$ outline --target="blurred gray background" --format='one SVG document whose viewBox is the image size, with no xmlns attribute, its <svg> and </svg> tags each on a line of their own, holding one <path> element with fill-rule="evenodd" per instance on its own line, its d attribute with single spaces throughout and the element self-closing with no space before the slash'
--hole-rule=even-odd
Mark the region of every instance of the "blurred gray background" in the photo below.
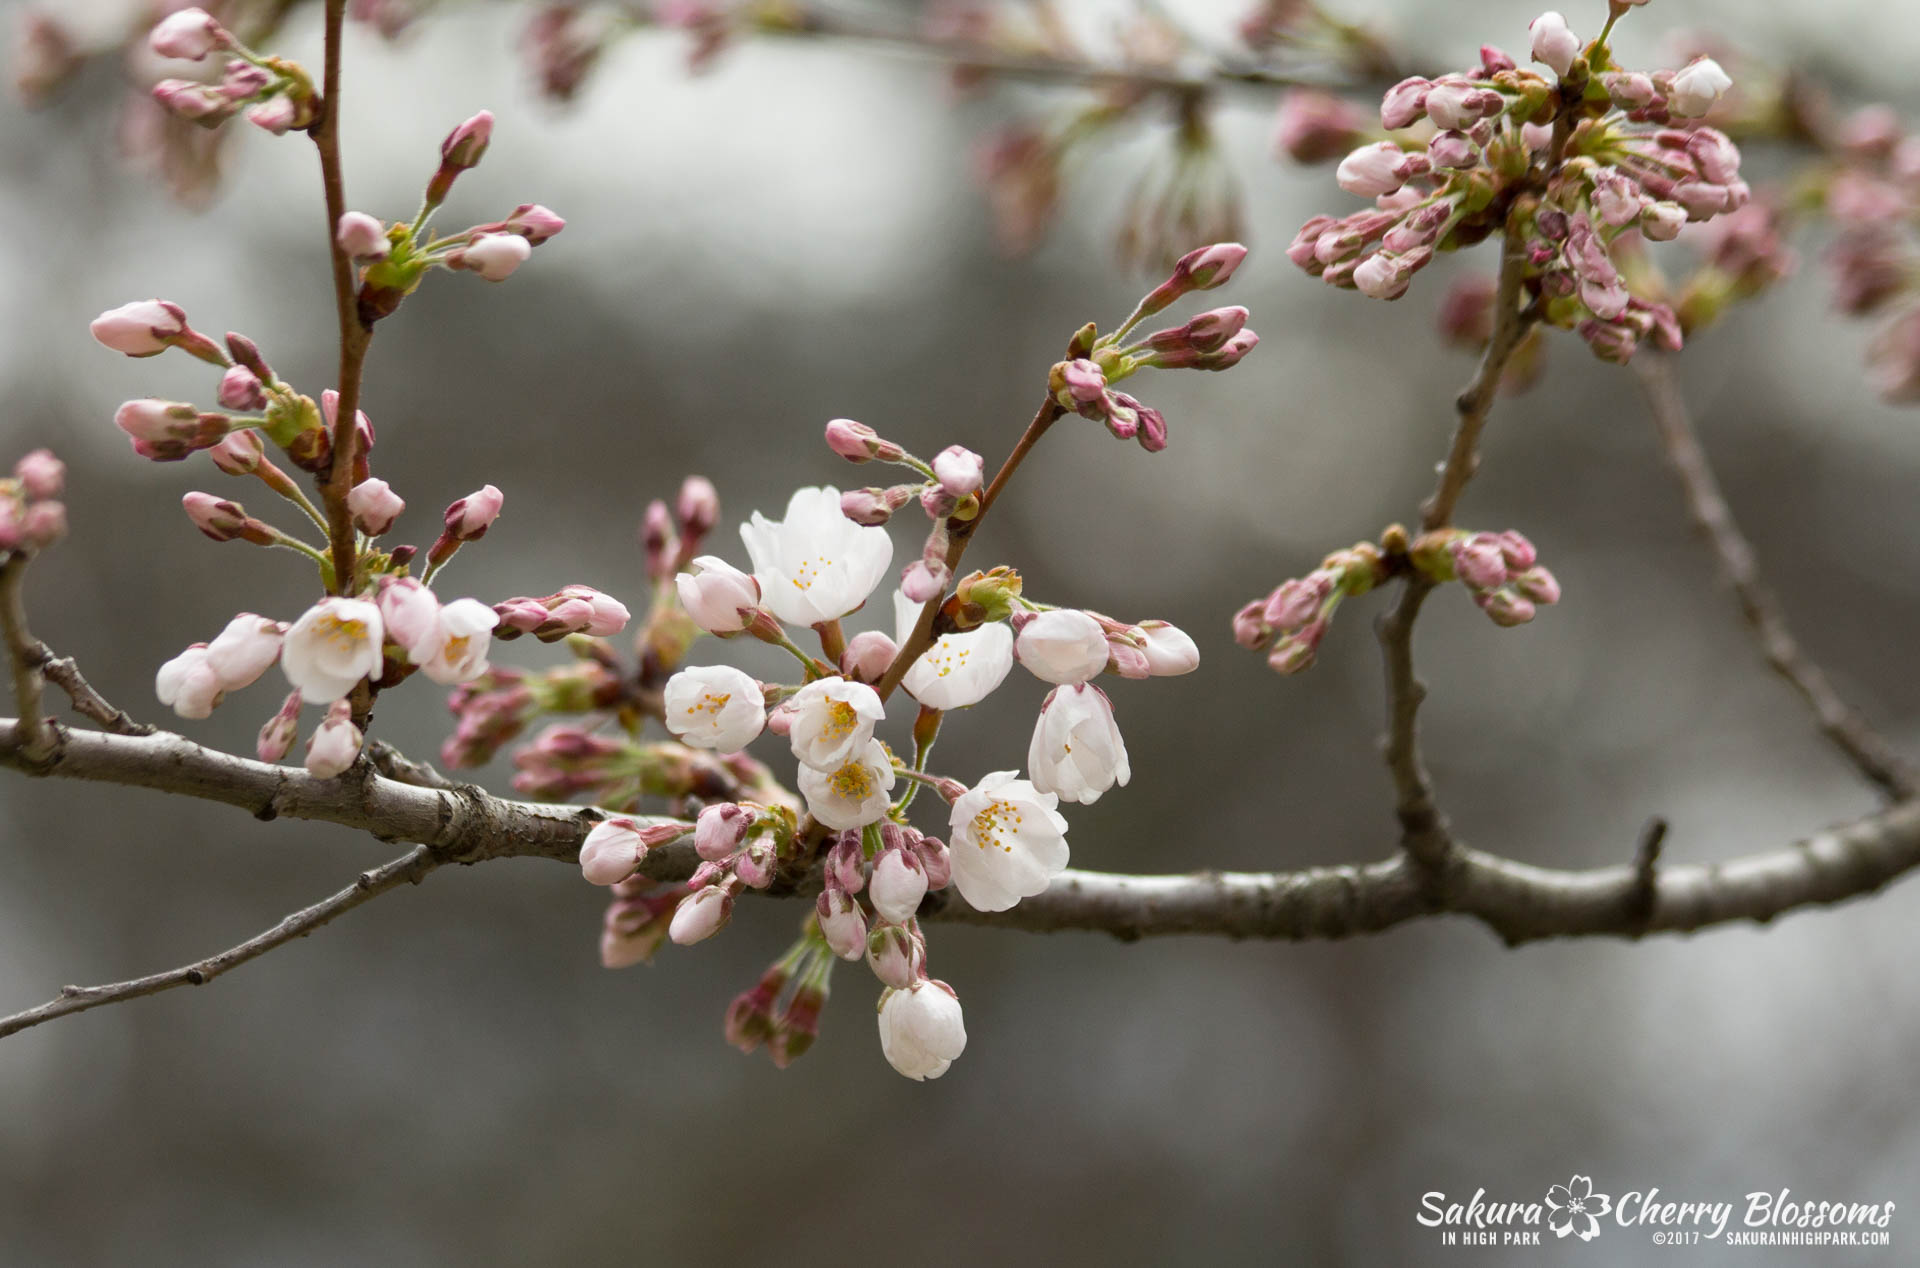
<svg viewBox="0 0 1920 1268">
<path fill-rule="evenodd" d="M 0 1044 L 0 1261 L 9 1264 L 785 1263 L 1420 1262 L 1441 1252 L 1414 1219 L 1423 1192 L 1528 1199 L 1577 1171 L 1603 1192 L 1736 1201 L 1756 1189 L 1900 1206 L 1890 1252 L 1844 1252 L 1848 1262 L 1911 1262 L 1920 1208 L 1918 889 L 1694 938 L 1503 947 L 1474 923 L 1437 919 L 1340 945 L 1137 944 L 934 926 L 933 961 L 964 1001 L 971 1046 L 942 1081 L 909 1084 L 880 1057 L 867 970 L 843 967 L 817 1048 L 785 1073 L 723 1044 L 721 1011 L 791 939 L 801 907 L 748 901 L 723 937 L 617 974 L 596 964 L 602 893 L 554 863 L 523 861 L 442 872 L 213 985 L 64 1020 Z M 967 153 L 987 125 L 1067 100 L 1028 89 L 956 105 L 936 67 L 823 46 L 756 42 L 690 79 L 679 37 L 629 39 L 565 112 L 536 100 L 513 48 L 525 11 L 482 7 L 433 18 L 396 47 L 353 32 L 345 129 L 351 206 L 408 216 L 446 128 L 483 105 L 501 117 L 486 165 L 462 179 L 447 223 L 541 200 L 571 223 L 506 285 L 440 275 L 379 330 L 368 382 L 379 470 L 411 503 L 399 534 L 426 540 L 441 505 L 487 480 L 506 490 L 506 515 L 446 581 L 489 600 L 584 580 L 640 603 L 639 512 L 697 470 L 723 491 L 722 552 L 743 561 L 733 527 L 798 484 L 862 480 L 818 443 L 826 417 L 858 417 L 924 453 L 960 441 L 997 460 L 1014 438 L 1067 331 L 1122 315 L 1146 282 L 1110 264 L 1115 200 L 1152 149 L 1147 132 L 1076 171 L 1062 227 L 1033 258 L 999 258 Z M 1444 260 L 1392 307 L 1311 284 L 1279 251 L 1308 214 L 1349 205 L 1329 176 L 1269 161 L 1270 98 L 1236 93 L 1221 118 L 1248 192 L 1255 255 L 1221 300 L 1250 305 L 1263 345 L 1231 375 L 1153 375 L 1137 391 L 1171 419 L 1172 447 L 1154 458 L 1071 419 L 1043 444 L 969 561 L 1016 563 L 1034 596 L 1183 625 L 1206 657 L 1194 677 L 1114 686 L 1134 784 L 1070 815 L 1075 864 L 1108 869 L 1272 868 L 1380 857 L 1394 846 L 1387 782 L 1374 750 L 1382 692 L 1367 600 L 1344 611 L 1316 669 L 1282 681 L 1228 637 L 1234 607 L 1418 506 L 1469 365 L 1429 334 L 1445 278 L 1486 258 Z M 1874 807 L 1755 652 L 1688 527 L 1629 378 L 1558 337 L 1541 387 L 1497 411 L 1463 519 L 1531 534 L 1567 597 L 1524 630 L 1496 631 L 1456 593 L 1437 595 L 1419 632 L 1429 764 L 1464 838 L 1533 863 L 1582 867 L 1624 860 L 1649 814 L 1671 819 L 1670 857 L 1697 861 L 1774 846 Z M 40 115 L 7 104 L 0 144 L 0 452 L 51 444 L 71 465 L 72 536 L 32 576 L 33 625 L 111 697 L 157 722 L 153 669 L 243 607 L 293 617 L 312 584 L 286 557 L 202 540 L 177 509 L 185 489 L 234 490 L 205 464 L 140 463 L 109 420 L 126 396 L 211 397 L 213 377 L 187 359 L 117 360 L 86 338 L 87 319 L 130 298 L 171 297 L 203 328 L 251 333 L 284 377 L 317 395 L 334 357 L 314 159 L 303 140 L 238 136 L 226 191 L 204 216 L 182 212 L 113 153 L 110 68 Z M 1696 342 L 1682 368 L 1709 449 L 1808 647 L 1898 744 L 1919 751 L 1920 419 L 1878 403 L 1858 372 L 1867 328 L 1827 316 L 1816 242 L 1803 242 L 1801 275 Z M 36 1004 L 58 988 L 170 967 L 241 939 L 392 853 L 355 835 L 146 793 L 0 779 L 0 1012 Z M 1864 99 L 1897 95 L 1920 50 L 1920 23 L 1863 0 L 1818 5 L 1654 2 L 1626 24 L 1629 63 L 1671 25 L 1719 26 L 1762 52 L 1840 68 Z M 1522 50 L 1533 6 L 1357 3 L 1445 65 L 1486 39 Z M 1021 762 L 1042 685 L 1021 674 L 942 739 L 938 766 L 965 777 Z M 1595 1244 L 1449 1254 L 1479 1262 L 1717 1262 L 1720 1248 L 1659 1249 L 1611 1224 Z M 381 731 L 427 756 L 451 722 L 423 681 L 384 702 Z M 183 732 L 243 752 L 279 695 L 263 683 Z M 277 47 L 317 66 L 317 25 L 304 11 Z M 547 664 L 553 652 L 520 642 L 500 663 Z M 1603 5 L 1568 14 L 1589 35 Z"/>
</svg>

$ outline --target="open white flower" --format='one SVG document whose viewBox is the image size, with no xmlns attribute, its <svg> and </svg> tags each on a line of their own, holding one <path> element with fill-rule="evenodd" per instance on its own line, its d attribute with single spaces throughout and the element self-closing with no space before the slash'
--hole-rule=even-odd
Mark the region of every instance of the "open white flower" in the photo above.
<svg viewBox="0 0 1920 1268">
<path fill-rule="evenodd" d="M 157 697 L 162 704 L 172 707 L 181 718 L 206 719 L 222 699 L 225 688 L 219 673 L 210 662 L 208 645 L 195 644 L 161 666 L 156 675 L 155 686 Z"/>
<path fill-rule="evenodd" d="M 346 696 L 361 679 L 381 672 L 384 631 L 380 611 L 373 602 L 332 596 L 318 602 L 297 620 L 283 639 L 280 663 L 287 678 L 308 703 L 329 704 Z"/>
<path fill-rule="evenodd" d="M 968 904 L 981 911 L 1002 911 L 1015 906 L 1021 898 L 1041 893 L 1068 862 L 1067 822 L 1057 811 L 1058 797 L 1041 791 L 1011 770 L 991 773 L 952 804 L 950 857 L 953 881 Z"/>
<path fill-rule="evenodd" d="M 1016 655 L 1022 665 L 1042 680 L 1061 685 L 1085 682 L 1103 672 L 1109 660 L 1109 649 L 1105 631 L 1097 620 L 1085 612 L 1075 609 L 1057 609 L 1038 614 L 1022 626 L 1015 642 Z"/>
<path fill-rule="evenodd" d="M 797 777 L 800 790 L 806 798 L 809 812 L 820 822 L 831 828 L 842 830 L 857 828 L 877 821 L 885 815 L 889 805 L 889 795 L 897 777 L 884 745 L 878 740 L 869 739 L 864 749 L 851 755 L 835 769 L 825 770 L 802 766 Z"/>
<path fill-rule="evenodd" d="M 766 721 L 764 694 L 758 682 L 744 672 L 726 665 L 688 668 L 671 676 L 664 690 L 665 725 L 688 745 L 725 753 L 739 751 L 761 733 Z"/>
<path fill-rule="evenodd" d="M 892 555 L 892 544 L 884 528 L 860 526 L 842 514 L 837 488 L 801 488 L 792 495 L 783 521 L 770 521 L 757 511 L 740 532 L 750 556 L 764 605 L 782 620 L 795 625 L 810 626 L 846 615 L 863 604 L 888 570 Z"/>
<path fill-rule="evenodd" d="M 208 664 L 219 675 L 224 690 L 238 690 L 252 684 L 278 659 L 286 627 L 282 623 L 251 613 L 241 613 L 232 619 L 223 631 L 207 647 Z"/>
<path fill-rule="evenodd" d="M 434 682 L 448 686 L 471 681 L 487 672 L 491 635 L 500 619 L 492 608 L 476 599 L 462 598 L 440 607 L 437 613 L 437 627 L 432 635 L 408 651 L 408 656 Z"/>
<path fill-rule="evenodd" d="M 792 718 L 789 737 L 794 755 L 804 766 L 831 771 L 867 747 L 876 723 L 884 718 L 884 705 L 872 686 L 831 676 L 805 685 L 788 703 Z"/>
<path fill-rule="evenodd" d="M 961 1054 L 967 1044 L 962 1011 L 956 995 L 945 983 L 922 980 L 905 989 L 889 989 L 883 994 L 877 1015 L 883 1056 L 900 1074 L 917 1081 L 940 1077 Z"/>
<path fill-rule="evenodd" d="M 1131 779 L 1128 757 L 1106 693 L 1088 684 L 1058 687 L 1044 701 L 1030 745 L 1028 767 L 1034 788 L 1068 802 L 1091 804 L 1116 783 L 1123 786 Z"/>
<path fill-rule="evenodd" d="M 971 631 L 943 635 L 912 664 L 901 684 L 920 704 L 943 710 L 967 707 L 980 702 L 1002 683 L 1014 664 L 1012 633 L 1004 623 L 994 622 Z M 902 648 L 910 640 L 922 607 L 897 590 L 892 593 L 895 612 L 895 643 Z"/>
</svg>

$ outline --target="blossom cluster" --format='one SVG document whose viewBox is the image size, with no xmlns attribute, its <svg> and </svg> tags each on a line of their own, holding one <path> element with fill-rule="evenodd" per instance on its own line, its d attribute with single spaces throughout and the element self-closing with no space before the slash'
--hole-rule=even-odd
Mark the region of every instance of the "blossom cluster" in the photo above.
<svg viewBox="0 0 1920 1268">
<path fill-rule="evenodd" d="M 883 987 L 879 1014 L 883 1053 L 900 1072 L 916 1079 L 941 1075 L 966 1043 L 956 992 L 931 976 L 919 911 L 927 896 L 951 886 L 978 911 L 1003 911 L 1044 890 L 1069 862 L 1064 804 L 1089 804 L 1132 778 L 1127 750 L 1100 675 L 1134 679 L 1186 674 L 1199 665 L 1194 641 L 1165 621 L 1124 622 L 1091 610 L 1038 603 L 1006 565 L 954 577 L 955 537 L 965 540 L 991 500 L 981 456 L 955 444 L 924 460 L 870 426 L 834 418 L 823 429 L 827 447 L 855 466 L 894 465 L 913 473 L 905 483 L 846 490 L 826 486 L 795 490 L 779 520 L 756 512 L 739 528 L 747 569 L 702 548 L 719 512 L 709 484 L 690 482 L 673 511 L 656 502 L 641 530 L 656 591 L 641 637 L 641 668 L 634 682 L 595 660 L 561 679 L 495 675 L 456 692 L 461 757 L 487 755 L 541 712 L 576 706 L 656 716 L 677 742 L 668 745 L 570 724 L 551 727 L 515 757 L 522 791 L 636 806 L 643 795 L 663 795 L 681 819 L 621 814 L 597 824 L 580 853 L 584 878 L 616 890 L 603 930 L 602 959 L 612 966 L 647 958 L 660 943 L 695 944 L 726 926 L 741 891 L 767 888 L 818 863 L 823 885 L 803 936 L 728 1013 L 727 1037 L 745 1050 L 763 1045 L 781 1065 L 812 1042 L 834 959 L 865 960 Z M 1242 309 L 1220 310 L 1127 345 L 1129 331 L 1187 294 L 1224 284 L 1246 253 L 1235 243 L 1190 252 L 1119 328 L 1102 339 L 1090 324 L 1051 373 L 1048 421 L 1073 408 L 1062 387 L 1084 373 L 1101 378 L 1105 404 L 1078 409 L 1154 450 L 1165 444 L 1164 422 L 1103 384 L 1152 367 L 1226 368 L 1255 344 Z M 1007 681 L 1016 665 L 1047 684 L 1022 768 L 993 771 L 970 785 L 928 771 L 927 760 L 946 715 L 978 704 Z M 787 651 L 799 665 L 798 681 L 764 681 L 728 664 L 687 664 L 686 625 L 726 640 L 744 635 Z M 647 879 L 649 854 L 688 835 L 701 863 L 678 891 Z M 896 574 L 889 526 L 896 513 L 916 501 L 930 522 L 924 545 Z M 768 732 L 781 739 L 795 764 L 795 798 L 743 751 Z M 884 735 L 896 686 L 910 698 L 912 758 L 897 754 Z M 946 802 L 945 841 L 913 827 L 908 812 L 922 787 Z M 848 634 L 842 626 L 892 578 L 889 624 Z M 818 639 L 819 657 L 796 640 Z"/>
<path fill-rule="evenodd" d="M 1670 306 L 1631 288 L 1615 254 L 1632 240 L 1670 241 L 1686 224 L 1737 211 L 1750 199 L 1737 148 L 1722 132 L 1699 122 L 1732 84 L 1717 62 L 1703 56 L 1674 71 L 1634 72 L 1616 67 L 1604 37 L 1584 46 L 1559 13 L 1549 11 L 1531 25 L 1531 57 L 1554 72 L 1552 80 L 1486 45 L 1479 66 L 1463 73 L 1404 79 L 1384 94 L 1379 120 L 1391 138 L 1358 147 L 1339 163 L 1341 188 L 1373 200 L 1374 207 L 1342 217 L 1318 215 L 1305 223 L 1287 252 L 1295 264 L 1324 281 L 1382 299 L 1397 299 L 1436 254 L 1504 233 L 1523 258 L 1525 291 L 1532 309 L 1545 324 L 1577 331 L 1601 359 L 1624 362 L 1645 339 L 1677 349 L 1682 330 Z"/>
<path fill-rule="evenodd" d="M 1459 581 L 1477 605 L 1496 625 L 1511 627 L 1532 621 L 1538 607 L 1558 603 L 1561 588 L 1550 571 L 1538 563 L 1535 546 L 1519 532 L 1488 533 L 1456 529 L 1435 530 L 1408 541 L 1404 530 L 1395 525 L 1383 535 L 1382 544 L 1362 543 L 1330 554 L 1315 571 L 1283 582 L 1269 594 L 1248 603 L 1233 617 L 1234 640 L 1247 649 L 1267 653 L 1269 666 L 1284 675 L 1310 667 L 1342 601 L 1368 592 L 1394 576 L 1412 574 L 1434 584 Z"/>
<path fill-rule="evenodd" d="M 1920 218 L 1920 137 L 1908 134 L 1891 108 L 1866 107 L 1843 121 L 1830 141 L 1836 159 L 1821 183 L 1824 209 L 1839 230 L 1826 255 L 1834 285 L 1834 307 L 1848 315 L 1886 315 L 1868 349 L 1868 370 L 1871 381 L 1883 398 L 1894 403 L 1920 402 L 1920 246 L 1913 227 Z"/>
<path fill-rule="evenodd" d="M 39 449 L 26 454 L 14 465 L 12 478 L 0 478 L 0 554 L 41 549 L 51 545 L 65 535 L 67 526 L 66 510 L 61 498 L 65 483 L 65 465 L 49 450 Z"/>
</svg>

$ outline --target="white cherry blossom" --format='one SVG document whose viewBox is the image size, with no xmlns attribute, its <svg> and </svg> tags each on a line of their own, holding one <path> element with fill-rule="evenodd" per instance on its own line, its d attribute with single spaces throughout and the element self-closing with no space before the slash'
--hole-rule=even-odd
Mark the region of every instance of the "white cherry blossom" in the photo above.
<svg viewBox="0 0 1920 1268">
<path fill-rule="evenodd" d="M 223 631 L 206 647 L 208 664 L 219 677 L 224 690 L 238 690 L 252 684 L 278 659 L 287 626 L 282 623 L 251 613 L 241 613 L 232 619 Z"/>
<path fill-rule="evenodd" d="M 950 856 L 953 881 L 968 904 L 981 911 L 1002 911 L 1015 906 L 1021 898 L 1039 894 L 1068 863 L 1067 822 L 1057 811 L 1058 797 L 1039 790 L 1012 770 L 991 773 L 953 803 L 951 814 Z"/>
<path fill-rule="evenodd" d="M 804 766 L 831 771 L 856 754 L 864 751 L 873 734 L 875 724 L 884 718 L 884 705 L 872 686 L 831 676 L 805 685 L 787 704 L 791 714 L 789 738 L 794 755 Z"/>
<path fill-rule="evenodd" d="M 1016 655 L 1022 665 L 1042 680 L 1061 685 L 1085 682 L 1103 672 L 1109 660 L 1109 649 L 1105 630 L 1093 616 L 1076 609 L 1058 609 L 1038 614 L 1022 626 L 1015 642 Z"/>
<path fill-rule="evenodd" d="M 1063 801 L 1091 804 L 1116 783 L 1124 787 L 1131 777 L 1126 749 L 1105 693 L 1087 683 L 1056 688 L 1044 701 L 1032 738 L 1027 765 L 1033 786 L 1043 793 L 1054 793 Z"/>
<path fill-rule="evenodd" d="M 961 1007 L 952 989 L 939 981 L 920 981 L 905 989 L 890 989 L 883 994 L 878 1013 L 878 1023 L 883 1055 L 900 1074 L 917 1081 L 940 1077 L 962 1053 L 967 1042 Z"/>
<path fill-rule="evenodd" d="M 178 716 L 189 719 L 207 719 L 222 699 L 225 688 L 220 675 L 209 661 L 209 648 L 203 644 L 195 644 L 161 666 L 156 675 L 155 684 L 156 696 L 162 704 L 172 707 Z"/>
<path fill-rule="evenodd" d="M 742 671 L 727 665 L 688 668 L 671 676 L 664 690 L 665 722 L 669 729 L 686 744 L 725 753 L 739 751 L 759 735 L 766 722 L 764 695 L 758 682 Z"/>
<path fill-rule="evenodd" d="M 444 686 L 471 681 L 487 672 L 492 632 L 500 620 L 494 609 L 476 599 L 463 598 L 439 607 L 435 633 L 408 651 L 409 659 L 420 666 L 428 678 Z"/>
<path fill-rule="evenodd" d="M 851 755 L 835 769 L 825 770 L 802 766 L 798 776 L 799 789 L 806 798 L 809 812 L 820 822 L 831 828 L 843 830 L 858 828 L 877 821 L 885 815 L 889 805 L 889 795 L 897 777 L 884 745 L 879 741 L 870 739 L 863 750 Z"/>
<path fill-rule="evenodd" d="M 740 530 L 750 556 L 765 606 L 784 622 L 808 627 L 846 615 L 862 605 L 888 571 L 892 555 L 892 542 L 883 528 L 859 526 L 842 513 L 837 488 L 801 488 L 792 495 L 783 521 L 770 521 L 758 511 Z"/>
<path fill-rule="evenodd" d="M 329 704 L 346 696 L 362 678 L 381 673 L 384 630 L 380 611 L 373 602 L 331 596 L 318 602 L 296 621 L 283 640 L 280 663 L 287 678 L 308 703 Z"/>
</svg>

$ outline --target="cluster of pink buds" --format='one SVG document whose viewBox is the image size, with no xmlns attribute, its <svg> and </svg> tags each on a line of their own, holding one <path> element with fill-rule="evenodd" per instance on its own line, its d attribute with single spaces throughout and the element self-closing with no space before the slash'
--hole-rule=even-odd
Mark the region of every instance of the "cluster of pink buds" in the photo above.
<svg viewBox="0 0 1920 1268">
<path fill-rule="evenodd" d="M 1287 252 L 1296 265 L 1330 283 L 1382 299 L 1398 298 L 1436 253 L 1475 243 L 1505 230 L 1525 252 L 1525 288 L 1543 322 L 1579 333 L 1602 359 L 1624 362 L 1645 338 L 1676 349 L 1681 326 L 1664 302 L 1632 292 L 1614 259 L 1615 244 L 1631 233 L 1653 241 L 1671 241 L 1686 223 L 1738 211 L 1751 195 L 1739 174 L 1740 152 L 1723 133 L 1692 121 L 1707 113 L 1731 83 L 1716 62 L 1701 57 L 1678 71 L 1644 74 L 1616 69 L 1604 37 L 1584 46 L 1551 11 L 1532 24 L 1532 56 L 1555 72 L 1557 83 L 1488 45 L 1479 66 L 1466 73 L 1404 80 L 1385 93 L 1380 123 L 1398 138 L 1361 146 L 1340 162 L 1340 186 L 1375 202 L 1373 208 L 1341 218 L 1317 215 L 1302 228 Z"/>
<path fill-rule="evenodd" d="M 244 46 L 229 30 L 202 8 L 183 8 L 162 19 L 151 31 L 148 43 L 154 53 L 167 58 L 198 62 L 215 55 L 230 56 L 218 81 L 172 78 L 160 81 L 153 89 L 154 99 L 175 115 L 206 128 L 216 128 L 244 109 L 249 122 L 277 135 L 309 126 L 316 116 L 317 95 L 311 78 L 303 68 L 283 58 L 265 57 Z"/>
<path fill-rule="evenodd" d="M 1826 257 L 1834 282 L 1834 306 L 1849 315 L 1890 315 L 1869 345 L 1868 375 L 1883 399 L 1902 404 L 1920 402 L 1920 247 L 1915 244 L 1914 223 L 1920 212 L 1920 136 L 1907 135 L 1892 109 L 1868 106 L 1842 122 L 1831 141 L 1836 161 L 1825 182 L 1825 209 L 1840 230 Z"/>
<path fill-rule="evenodd" d="M 1139 324 L 1191 292 L 1214 289 L 1226 283 L 1246 256 L 1246 248 L 1238 243 L 1223 243 L 1189 252 L 1176 263 L 1168 279 L 1143 298 L 1119 329 L 1100 337 L 1092 323 L 1076 334 L 1067 358 L 1051 368 L 1048 388 L 1060 409 L 1103 423 L 1116 438 L 1135 440 L 1150 453 L 1167 447 L 1165 417 L 1128 394 L 1113 390 L 1113 385 L 1143 369 L 1226 370 L 1239 363 L 1259 342 L 1257 334 L 1246 326 L 1248 310 L 1236 306 L 1206 311 L 1180 326 L 1155 331 L 1129 344 L 1122 343 Z"/>
<path fill-rule="evenodd" d="M 543 642 L 553 642 L 576 634 L 603 637 L 623 630 L 631 617 L 628 608 L 612 597 L 590 587 L 575 584 L 543 598 L 517 597 L 494 604 L 494 611 L 500 620 L 496 638 L 507 640 L 530 633 Z"/>
<path fill-rule="evenodd" d="M 1233 631 L 1236 642 L 1250 650 L 1268 652 L 1268 665 L 1281 674 L 1292 674 L 1312 665 L 1335 612 L 1343 600 L 1369 592 L 1389 576 L 1386 561 L 1378 547 L 1366 542 L 1328 555 L 1319 568 L 1304 577 L 1285 580 L 1266 597 L 1250 602 L 1234 616 Z"/>
<path fill-rule="evenodd" d="M 412 221 L 387 223 L 359 210 L 344 213 L 335 227 L 337 246 L 359 266 L 358 307 L 363 321 L 371 324 L 392 313 L 434 267 L 470 272 L 488 281 L 503 281 L 525 263 L 534 249 L 563 231 L 566 221 L 542 205 L 524 202 L 503 220 L 473 225 L 447 235 L 433 234 L 431 218 L 450 194 L 459 175 L 479 164 L 490 144 L 494 121 L 491 113 L 483 110 L 455 127 L 442 142 L 439 164 L 425 187 L 421 208 Z"/>
<path fill-rule="evenodd" d="M 1408 558 L 1418 571 L 1434 582 L 1459 581 L 1467 588 L 1475 603 L 1497 625 L 1510 628 L 1533 620 L 1537 607 L 1558 603 L 1561 587 L 1550 571 L 1537 563 L 1537 550 L 1527 538 L 1515 531 L 1496 533 L 1448 529 L 1421 535 L 1408 548 Z"/>
<path fill-rule="evenodd" d="M 60 498 L 64 489 L 65 465 L 47 449 L 37 449 L 22 457 L 15 465 L 11 479 L 0 479 L 0 552 L 43 549 L 65 536 L 67 525 L 66 509 Z"/>
</svg>

